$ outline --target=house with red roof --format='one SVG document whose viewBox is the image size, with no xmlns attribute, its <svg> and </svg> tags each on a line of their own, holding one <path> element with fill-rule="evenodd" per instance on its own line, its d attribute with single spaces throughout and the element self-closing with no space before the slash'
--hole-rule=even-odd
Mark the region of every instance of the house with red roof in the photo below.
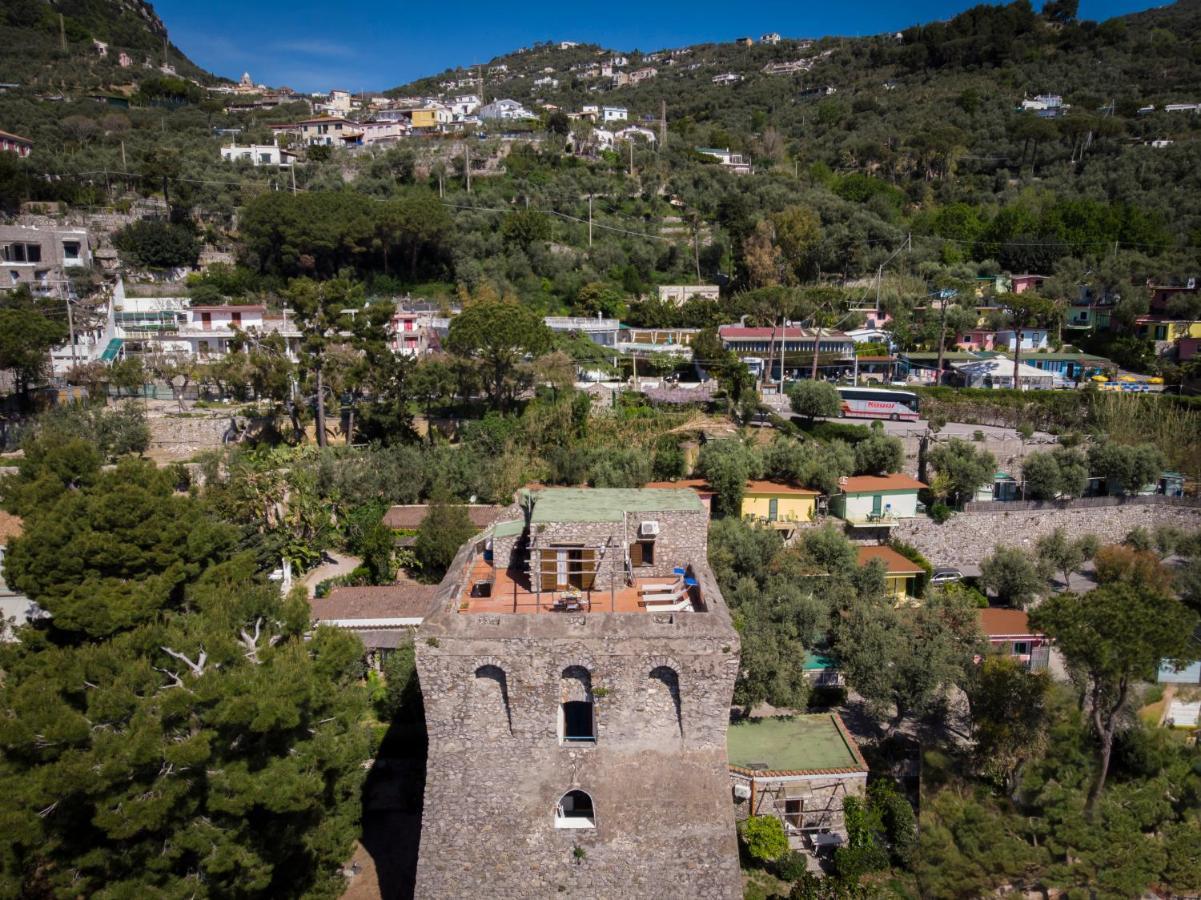
<svg viewBox="0 0 1201 900">
<path fill-rule="evenodd" d="M 1018 659 L 1028 669 L 1041 670 L 1046 668 L 1049 656 L 1050 638 L 1032 629 L 1025 611 L 1017 609 L 990 607 L 978 611 L 980 628 L 987 638 L 991 651 Z"/>
<path fill-rule="evenodd" d="M 841 478 L 839 482 L 839 492 L 831 497 L 830 508 L 832 514 L 843 519 L 852 527 L 893 527 L 901 519 L 917 517 L 919 511 L 918 492 L 928 486 L 911 476 L 901 473 L 879 476 L 867 475 Z"/>
<path fill-rule="evenodd" d="M 873 562 L 881 562 L 885 568 L 886 593 L 898 604 L 912 604 L 918 595 L 918 581 L 925 573 L 924 569 L 891 547 L 884 545 L 878 546 L 857 546 L 859 567 L 864 567 Z"/>
</svg>

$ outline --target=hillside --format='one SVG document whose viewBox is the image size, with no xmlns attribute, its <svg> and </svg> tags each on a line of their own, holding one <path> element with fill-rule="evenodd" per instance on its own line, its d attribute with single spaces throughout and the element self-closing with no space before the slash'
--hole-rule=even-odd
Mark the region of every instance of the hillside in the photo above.
<svg viewBox="0 0 1201 900">
<path fill-rule="evenodd" d="M 10 48 L 0 55 L 0 81 L 28 86 L 63 89 L 84 88 L 108 88 L 135 82 L 164 64 L 172 66 L 181 76 L 198 78 L 207 75 L 178 48 L 169 42 L 167 29 L 149 2 L 142 0 L 6 0 L 0 7 L 0 46 Z M 120 67 L 119 56 L 124 51 L 134 63 L 127 68 Z M 102 56 L 94 41 L 107 45 L 107 54 Z M 155 69 L 143 66 L 148 60 Z"/>
<path fill-rule="evenodd" d="M 948 21 L 917 26 L 898 34 L 753 45 L 710 44 L 651 53 L 544 44 L 502 56 L 476 69 L 459 68 L 395 89 L 397 94 L 432 94 L 483 69 L 486 98 L 510 97 L 528 103 L 550 103 L 571 111 L 589 102 L 628 107 L 631 119 L 657 118 L 664 103 L 674 147 L 725 146 L 752 155 L 758 169 L 806 169 L 819 180 L 854 174 L 874 179 L 844 188 L 888 220 L 896 218 L 887 208 L 961 203 L 982 206 L 1008 202 L 1033 186 L 1142 207 L 1167 231 L 1186 236 L 1193 255 L 1201 242 L 1200 115 L 1164 111 L 1165 104 L 1201 102 L 1201 1 L 1187 0 L 1166 7 L 1098 23 L 1073 20 L 1074 5 L 1036 15 L 1027 3 L 974 8 Z M 622 72 L 652 66 L 657 75 L 635 85 L 611 88 L 609 77 L 580 77 L 586 68 L 617 55 L 629 58 Z M 1049 119 L 1017 110 L 1024 96 L 1060 94 L 1067 109 L 1061 118 Z M 928 220 L 919 224 L 945 239 L 967 239 L 967 235 Z M 803 72 L 769 75 L 765 66 L 804 60 Z M 1054 260 L 1036 258 L 1002 261 L 1046 271 Z M 725 73 L 741 79 L 727 85 L 712 82 Z M 1157 244 L 1145 233 L 1127 243 Z M 534 79 L 550 77 L 560 84 L 535 86 Z"/>
</svg>

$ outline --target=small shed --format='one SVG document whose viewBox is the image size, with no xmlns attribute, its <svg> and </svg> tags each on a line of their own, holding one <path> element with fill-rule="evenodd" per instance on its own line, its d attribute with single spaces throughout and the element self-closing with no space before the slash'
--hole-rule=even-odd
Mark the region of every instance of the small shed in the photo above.
<svg viewBox="0 0 1201 900">
<path fill-rule="evenodd" d="M 727 750 L 737 819 L 758 815 L 773 815 L 781 819 L 793 848 L 815 849 L 822 846 L 837 846 L 847 839 L 843 808 L 845 797 L 864 795 L 869 767 L 838 714 L 830 713 L 744 719 L 731 725 L 727 733 Z"/>
<path fill-rule="evenodd" d="M 991 482 L 986 482 L 977 489 L 974 499 L 978 501 L 1015 501 L 1020 499 L 1021 489 L 1020 482 L 1012 475 L 1003 471 L 996 471 Z"/>
</svg>

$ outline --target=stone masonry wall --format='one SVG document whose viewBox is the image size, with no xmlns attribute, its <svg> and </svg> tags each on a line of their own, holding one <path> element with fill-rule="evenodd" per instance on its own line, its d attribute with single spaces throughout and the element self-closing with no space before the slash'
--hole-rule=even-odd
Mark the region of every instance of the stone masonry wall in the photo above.
<svg viewBox="0 0 1201 900">
<path fill-rule="evenodd" d="M 656 511 L 629 515 L 627 522 L 555 523 L 533 525 L 531 529 L 531 550 L 535 551 L 559 543 L 575 543 L 590 547 L 608 546 L 597 567 L 596 584 L 598 589 L 607 589 L 611 575 L 624 582 L 625 574 L 624 562 L 628 544 L 639 538 L 638 528 L 642 521 L 657 521 L 661 528 L 655 539 L 654 564 L 637 569 L 636 574 L 657 577 L 670 576 L 674 567 L 684 565 L 691 560 L 704 558 L 706 552 L 708 519 L 704 511 Z M 531 552 L 531 572 L 539 572 L 537 552 Z"/>
<path fill-rule="evenodd" d="M 1161 524 L 1173 525 L 1190 530 L 1201 528 L 1201 509 L 1173 506 L 1125 505 L 1121 506 L 1081 509 L 1051 509 L 1004 512 L 958 513 L 941 526 L 925 516 L 901 521 L 893 532 L 895 537 L 916 547 L 936 566 L 974 567 L 998 545 L 1010 545 L 1033 551 L 1038 538 L 1061 526 L 1073 535 L 1095 533 L 1104 542 L 1119 542 L 1136 527 L 1151 529 Z"/>
<path fill-rule="evenodd" d="M 430 737 L 416 893 L 419 898 L 487 897 L 508 900 L 562 896 L 576 898 L 737 898 L 742 896 L 725 742 L 729 705 L 738 668 L 738 640 L 711 573 L 702 562 L 698 577 L 713 612 L 684 614 L 614 613 L 517 615 L 459 614 L 452 590 L 443 590 L 441 605 L 420 629 L 415 648 Z M 595 701 L 596 743 L 561 743 L 559 731 L 560 701 L 579 697 L 589 686 Z M 568 790 L 586 790 L 595 805 L 595 828 L 555 829 L 555 805 Z M 447 580 L 464 562 L 462 551 Z"/>
</svg>

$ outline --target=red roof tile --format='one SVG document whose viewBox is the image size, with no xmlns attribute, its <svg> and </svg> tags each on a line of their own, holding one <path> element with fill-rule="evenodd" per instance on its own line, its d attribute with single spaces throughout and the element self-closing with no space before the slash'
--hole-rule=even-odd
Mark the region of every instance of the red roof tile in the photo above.
<svg viewBox="0 0 1201 900">
<path fill-rule="evenodd" d="M 327 598 L 315 598 L 310 601 L 313 618 L 319 621 L 394 618 L 423 618 L 428 614 L 440 586 L 408 583 L 379 586 L 340 587 L 333 589 Z"/>
<path fill-rule="evenodd" d="M 908 475 L 901 473 L 896 473 L 883 476 L 853 476 L 840 481 L 840 488 L 847 493 L 868 493 L 882 491 L 917 490 L 927 487 L 927 485 Z"/>
<path fill-rule="evenodd" d="M 864 566 L 874 560 L 879 560 L 885 563 L 889 575 L 922 574 L 924 569 L 901 554 L 893 548 L 886 546 L 861 546 L 857 548 L 859 565 Z"/>
</svg>

